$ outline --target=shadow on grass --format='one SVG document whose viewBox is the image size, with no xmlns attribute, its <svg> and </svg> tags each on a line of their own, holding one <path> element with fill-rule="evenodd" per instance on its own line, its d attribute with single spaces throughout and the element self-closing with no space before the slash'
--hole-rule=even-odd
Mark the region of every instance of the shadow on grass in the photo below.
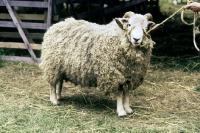
<svg viewBox="0 0 200 133">
<path fill-rule="evenodd" d="M 109 96 L 93 94 L 76 94 L 69 96 L 65 96 L 60 100 L 61 104 L 60 106 L 71 105 L 72 105 L 76 108 L 86 109 L 97 112 L 101 113 L 102 112 L 106 111 L 112 112 L 112 113 L 116 111 L 116 101 L 110 98 L 109 97 Z"/>
</svg>

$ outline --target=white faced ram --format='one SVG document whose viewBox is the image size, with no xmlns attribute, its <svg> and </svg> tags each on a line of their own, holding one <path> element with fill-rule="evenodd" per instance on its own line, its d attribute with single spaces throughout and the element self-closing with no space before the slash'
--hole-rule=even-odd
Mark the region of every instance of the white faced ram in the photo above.
<svg viewBox="0 0 200 133">
<path fill-rule="evenodd" d="M 73 18 L 69 18 L 50 27 L 48 31 L 45 33 L 42 45 L 42 50 L 40 67 L 44 73 L 43 77 L 50 85 L 51 90 L 50 93 L 50 101 L 55 105 L 60 104 L 58 100 L 61 96 L 63 80 L 69 81 L 84 87 L 98 87 L 107 93 L 114 93 L 117 97 L 117 110 L 118 116 L 124 116 L 132 112 L 132 110 L 129 106 L 129 91 L 137 88 L 143 81 L 150 62 L 151 52 L 154 43 L 151 39 L 150 35 L 145 32 L 154 24 L 151 20 L 152 16 L 149 14 L 144 15 L 127 12 L 123 18 L 117 18 L 108 24 L 106 25 L 101 25 L 81 20 L 76 20 Z"/>
</svg>

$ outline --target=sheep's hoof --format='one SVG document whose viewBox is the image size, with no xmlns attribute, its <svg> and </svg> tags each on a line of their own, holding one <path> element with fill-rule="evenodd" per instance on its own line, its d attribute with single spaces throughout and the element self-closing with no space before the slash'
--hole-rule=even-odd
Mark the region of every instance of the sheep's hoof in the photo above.
<svg viewBox="0 0 200 133">
<path fill-rule="evenodd" d="M 121 118 L 124 118 L 128 115 L 119 115 L 121 116 L 117 115 Z"/>
<path fill-rule="evenodd" d="M 121 118 L 125 118 L 127 115 L 128 114 L 119 115 L 119 114 L 117 115 Z"/>
<path fill-rule="evenodd" d="M 59 100 L 59 101 L 64 99 L 59 95 L 57 95 L 57 100 Z"/>
<path fill-rule="evenodd" d="M 54 105 L 59 105 L 61 103 L 59 101 L 54 99 L 50 99 L 50 100 L 53 104 Z"/>
<path fill-rule="evenodd" d="M 125 110 L 127 114 L 132 114 L 133 112 L 133 110 L 129 107 L 130 108 L 126 108 Z"/>
<path fill-rule="evenodd" d="M 52 101 L 53 105 L 60 105 L 60 102 L 58 101 L 54 103 Z"/>
<path fill-rule="evenodd" d="M 117 111 L 119 117 L 123 117 L 122 118 L 127 116 L 127 113 L 124 111 Z"/>
</svg>

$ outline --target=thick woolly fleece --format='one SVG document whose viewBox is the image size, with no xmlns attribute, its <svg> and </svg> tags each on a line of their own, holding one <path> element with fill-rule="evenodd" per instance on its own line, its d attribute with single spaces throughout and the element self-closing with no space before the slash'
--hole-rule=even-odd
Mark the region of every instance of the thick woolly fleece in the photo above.
<svg viewBox="0 0 200 133">
<path fill-rule="evenodd" d="M 120 85 L 124 90 L 129 89 L 134 89 L 138 87 L 143 81 L 148 68 L 150 62 L 151 52 L 154 43 L 151 39 L 150 35 L 145 35 L 142 42 L 141 46 L 133 46 L 128 39 L 128 33 L 124 30 L 120 29 L 116 22 L 114 21 L 106 25 L 100 25 L 82 20 L 76 20 L 73 18 L 69 18 L 64 21 L 58 23 L 51 26 L 44 36 L 44 40 L 42 44 L 42 52 L 41 57 L 42 61 L 39 66 L 44 72 L 43 78 L 51 84 L 56 84 L 59 80 L 63 80 L 70 81 L 78 85 L 91 87 L 96 86 L 105 91 L 107 93 L 116 92 Z"/>
</svg>

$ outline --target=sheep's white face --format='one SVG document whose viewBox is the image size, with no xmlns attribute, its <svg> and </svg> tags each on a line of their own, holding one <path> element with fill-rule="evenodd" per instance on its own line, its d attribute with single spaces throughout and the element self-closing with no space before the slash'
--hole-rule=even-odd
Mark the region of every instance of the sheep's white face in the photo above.
<svg viewBox="0 0 200 133">
<path fill-rule="evenodd" d="M 129 41 L 134 45 L 140 45 L 142 41 L 144 35 L 144 31 L 147 27 L 148 26 L 148 22 L 145 16 L 139 14 L 135 14 L 134 16 L 128 19 L 128 31 Z"/>
<path fill-rule="evenodd" d="M 134 28 L 130 33 L 130 42 L 133 44 L 137 45 L 141 43 L 142 41 L 143 35 L 144 35 L 143 31 L 140 27 L 136 26 L 138 27 L 134 27 Z"/>
<path fill-rule="evenodd" d="M 141 44 L 143 40 L 144 32 L 148 27 L 149 22 L 148 22 L 147 18 L 148 17 L 140 14 L 135 14 L 129 18 L 117 18 L 115 19 L 118 25 L 121 29 L 126 30 L 127 34 L 127 36 L 129 40 L 133 45 L 137 46 Z"/>
</svg>

